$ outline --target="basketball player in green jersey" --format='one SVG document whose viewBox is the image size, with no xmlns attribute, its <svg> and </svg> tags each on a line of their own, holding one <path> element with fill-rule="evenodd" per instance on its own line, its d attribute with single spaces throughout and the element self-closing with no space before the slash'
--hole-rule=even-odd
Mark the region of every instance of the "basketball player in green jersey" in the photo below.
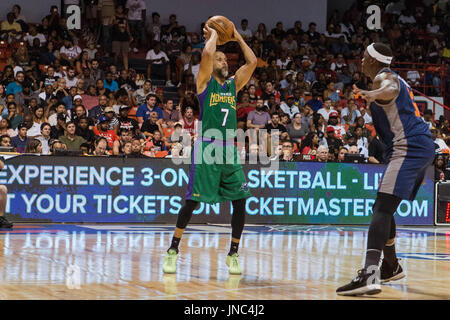
<svg viewBox="0 0 450 320">
<path fill-rule="evenodd" d="M 226 57 L 224 53 L 216 50 L 216 44 L 218 36 L 215 30 L 205 25 L 204 32 L 206 43 L 202 53 L 202 57 L 196 83 L 200 109 L 198 137 L 194 143 L 185 205 L 180 209 L 171 245 L 167 252 L 163 265 L 163 272 L 168 273 L 175 273 L 180 240 L 193 212 L 198 207 L 199 202 L 216 203 L 223 201 L 232 201 L 233 213 L 231 222 L 232 230 L 232 236 L 230 250 L 226 258 L 226 262 L 230 274 L 241 274 L 241 269 L 238 259 L 238 248 L 245 221 L 245 207 L 246 199 L 251 195 L 248 189 L 245 177 L 234 142 L 234 136 L 237 128 L 236 105 L 236 94 L 250 79 L 256 67 L 257 60 L 252 50 L 246 43 L 233 25 L 234 31 L 232 41 L 237 41 L 242 49 L 246 62 L 242 67 L 238 69 L 234 77 L 228 77 L 228 66 Z"/>
</svg>

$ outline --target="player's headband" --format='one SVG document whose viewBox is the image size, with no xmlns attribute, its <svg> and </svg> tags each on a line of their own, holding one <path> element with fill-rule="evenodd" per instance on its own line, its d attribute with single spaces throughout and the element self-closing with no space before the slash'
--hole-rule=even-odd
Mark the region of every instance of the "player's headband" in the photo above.
<svg viewBox="0 0 450 320">
<path fill-rule="evenodd" d="M 383 63 L 386 64 L 391 64 L 392 58 L 393 57 L 386 56 L 378 52 L 374 47 L 374 42 L 367 47 L 367 50 L 369 54 L 369 55 L 378 61 Z"/>
</svg>

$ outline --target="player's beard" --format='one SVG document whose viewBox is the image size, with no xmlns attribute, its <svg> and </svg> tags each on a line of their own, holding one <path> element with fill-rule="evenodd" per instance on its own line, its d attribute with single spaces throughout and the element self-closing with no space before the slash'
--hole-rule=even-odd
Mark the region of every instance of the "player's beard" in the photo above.
<svg viewBox="0 0 450 320">
<path fill-rule="evenodd" d="M 220 69 L 220 74 L 225 78 L 229 77 L 228 76 L 228 70 L 224 68 Z"/>
</svg>

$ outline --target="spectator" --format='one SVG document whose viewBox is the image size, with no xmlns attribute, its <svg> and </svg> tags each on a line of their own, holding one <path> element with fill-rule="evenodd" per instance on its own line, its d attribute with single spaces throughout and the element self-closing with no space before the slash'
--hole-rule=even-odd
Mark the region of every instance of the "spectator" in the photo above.
<svg viewBox="0 0 450 320">
<path fill-rule="evenodd" d="M 9 102 L 7 105 L 8 113 L 7 118 L 10 122 L 11 124 L 11 128 L 15 130 L 23 121 L 23 117 L 17 112 L 17 106 L 15 102 Z"/>
<path fill-rule="evenodd" d="M 93 131 L 90 128 L 90 127 L 89 123 L 91 119 L 90 119 L 85 116 L 80 116 L 78 120 L 78 123 L 76 127 L 76 135 L 82 137 L 88 144 L 92 145 L 95 139 L 95 135 Z"/>
<path fill-rule="evenodd" d="M 439 134 L 438 130 L 434 127 L 432 127 L 430 131 L 431 133 L 431 135 L 435 145 L 436 153 L 446 153 L 446 154 L 450 153 L 450 150 L 447 144 L 442 139 L 438 138 L 438 134 Z"/>
<path fill-rule="evenodd" d="M 12 147 L 11 142 L 11 137 L 7 135 L 1 135 L 0 138 L 0 147 L 5 147 L 9 148 Z"/>
<path fill-rule="evenodd" d="M 109 120 L 105 115 L 101 115 L 103 116 L 100 116 L 99 121 L 97 125 L 94 129 L 94 134 L 97 136 L 105 137 L 107 140 L 109 148 L 112 149 L 113 147 L 114 141 L 118 140 L 119 139 L 115 131 L 109 129 Z"/>
<path fill-rule="evenodd" d="M 285 126 L 281 124 L 280 123 L 280 118 L 278 113 L 272 113 L 271 118 L 271 122 L 266 124 L 265 129 L 266 129 L 268 134 L 270 135 L 274 135 L 275 134 L 279 136 L 279 140 L 288 140 L 289 136 L 289 135 Z"/>
<path fill-rule="evenodd" d="M 93 154 L 91 155 L 98 156 L 106 156 L 108 155 L 107 151 L 108 145 L 108 141 L 105 137 L 101 136 L 97 136 L 97 137 L 94 143 L 94 147 Z"/>
<path fill-rule="evenodd" d="M 323 107 L 318 110 L 317 112 L 323 116 L 325 120 L 326 121 L 328 122 L 330 114 L 331 113 L 335 110 L 332 107 L 332 103 L 331 99 L 327 97 L 328 98 L 324 98 L 324 102 Z"/>
<path fill-rule="evenodd" d="M 170 80 L 170 74 L 171 72 L 169 62 L 169 58 L 165 52 L 161 51 L 161 45 L 159 42 L 155 42 L 153 48 L 147 52 L 146 58 L 148 66 L 147 67 L 147 78 L 157 79 L 162 80 L 166 80 L 166 86 L 174 86 Z"/>
<path fill-rule="evenodd" d="M 288 114 L 291 119 L 292 120 L 295 114 L 299 113 L 300 112 L 298 107 L 295 105 L 294 100 L 294 96 L 292 95 L 288 95 L 286 98 L 286 102 L 284 101 L 281 103 L 280 108 L 285 114 Z"/>
<path fill-rule="evenodd" d="M 182 122 L 184 132 L 185 132 L 189 133 L 191 137 L 193 137 L 197 134 L 198 130 L 198 122 L 194 115 L 194 109 L 190 106 L 188 106 L 184 108 L 184 112 L 180 120 L 181 124 Z M 160 131 L 162 131 L 161 128 Z"/>
<path fill-rule="evenodd" d="M 42 152 L 42 144 L 40 140 L 36 139 L 29 139 L 29 140 L 26 147 L 24 151 L 24 153 L 37 154 L 41 154 Z"/>
<path fill-rule="evenodd" d="M 149 118 L 143 122 L 141 127 L 141 131 L 146 137 L 151 139 L 152 138 L 155 131 L 162 131 L 161 125 L 162 119 L 158 119 L 158 115 L 156 111 L 152 111 Z"/>
<path fill-rule="evenodd" d="M 142 144 L 139 140 L 140 139 L 133 139 L 132 141 L 131 152 L 132 150 L 131 156 L 137 158 L 141 158 L 145 157 L 142 153 L 143 149 L 143 145 Z"/>
<path fill-rule="evenodd" d="M 279 158 L 280 161 L 286 162 L 290 162 L 294 161 L 293 152 L 293 147 L 292 142 L 288 141 L 284 141 L 283 143 L 282 141 L 282 153 Z"/>
<path fill-rule="evenodd" d="M 131 143 L 133 137 L 132 132 L 131 130 L 125 129 L 120 129 L 119 134 L 119 139 L 114 141 L 113 146 L 113 155 L 117 155 L 122 154 L 124 153 L 123 149 L 126 143 Z M 131 150 L 131 146 L 130 144 L 130 148 Z"/>
<path fill-rule="evenodd" d="M 373 136 L 375 137 L 370 137 L 370 141 L 368 151 L 368 156 L 369 154 L 368 161 L 370 163 L 377 164 L 381 163 L 385 163 L 384 155 L 385 149 L 385 145 L 380 141 L 378 136 Z"/>
<path fill-rule="evenodd" d="M 317 151 L 317 149 L 319 146 L 319 136 L 314 132 L 309 132 L 302 142 L 302 144 L 300 148 L 300 153 L 303 155 L 316 155 Z"/>
<path fill-rule="evenodd" d="M 327 145 L 329 149 L 340 150 L 340 149 L 343 145 L 343 143 L 341 139 L 335 137 L 335 131 L 333 127 L 331 126 L 330 125 L 327 129 L 327 137 L 326 139 Z"/>
<path fill-rule="evenodd" d="M 113 78 L 113 74 L 111 71 L 107 71 L 109 72 L 106 72 L 105 78 L 103 82 L 104 88 L 110 91 L 110 92 L 114 92 L 118 90 L 119 89 L 118 84 Z M 97 89 L 99 89 L 98 87 L 97 85 Z M 104 94 L 103 92 L 102 94 Z M 98 85 L 98 82 L 97 83 Z"/>
<path fill-rule="evenodd" d="M 0 121 L 0 135 L 7 135 L 10 137 L 12 137 L 16 135 L 15 131 L 11 128 L 11 122 L 6 118 L 2 118 Z"/>
<path fill-rule="evenodd" d="M 328 157 L 329 152 L 328 147 L 324 146 L 325 145 L 320 145 L 317 150 L 317 155 L 316 160 L 319 162 L 328 162 L 328 161 L 329 155 Z"/>
<path fill-rule="evenodd" d="M 61 63 L 69 66 L 74 67 L 74 63 L 79 57 L 82 52 L 81 48 L 80 47 L 76 45 L 74 46 L 72 39 L 68 38 L 64 39 L 64 44 L 60 49 L 60 57 L 62 61 Z"/>
<path fill-rule="evenodd" d="M 125 8 L 128 9 L 128 19 L 131 35 L 134 40 L 133 51 L 134 53 L 138 53 L 139 51 L 137 48 L 138 45 L 142 45 L 145 39 L 145 35 L 144 34 L 145 30 L 146 16 L 146 5 L 145 1 L 141 0 L 127 0 Z"/>
<path fill-rule="evenodd" d="M 15 17 L 13 12 L 9 12 L 8 14 L 7 12 L 7 19 L 1 23 L 0 28 L 0 39 L 5 40 L 9 43 L 15 42 L 21 38 L 21 34 L 22 30 L 21 25 L 17 22 L 15 22 Z"/>
<path fill-rule="evenodd" d="M 345 154 L 349 153 L 348 152 L 348 149 L 346 147 L 342 146 L 341 148 L 340 146 L 338 153 L 337 162 L 344 162 L 345 158 Z"/>
<path fill-rule="evenodd" d="M 335 137 L 339 139 L 343 139 L 346 133 L 346 131 L 344 125 L 342 125 L 338 124 L 339 119 L 339 115 L 338 112 L 334 111 L 333 111 L 329 113 L 328 125 L 333 128 L 335 133 Z"/>
<path fill-rule="evenodd" d="M 15 80 L 14 82 L 10 82 L 7 86 L 6 90 L 6 94 L 12 94 L 14 95 L 20 92 L 22 92 L 22 87 L 25 79 L 25 75 L 24 72 L 20 71 L 16 73 Z"/>
<path fill-rule="evenodd" d="M 348 105 L 344 108 L 342 109 L 341 114 L 341 124 L 346 124 L 350 125 L 354 124 L 356 119 L 361 116 L 361 112 L 356 108 L 354 99 L 349 99 L 348 101 Z"/>
<path fill-rule="evenodd" d="M 35 138 L 41 142 L 42 150 L 41 154 L 48 155 L 50 152 L 49 143 L 51 138 L 50 136 L 51 130 L 51 126 L 49 123 L 45 122 L 41 124 L 40 129 L 41 135 L 40 135 Z"/>
<path fill-rule="evenodd" d="M 158 43 L 161 39 L 161 31 L 160 14 L 157 12 L 153 12 L 152 15 L 152 22 L 148 25 L 147 30 L 148 34 L 150 35 L 150 39 L 152 39 L 154 41 L 158 41 Z"/>
<path fill-rule="evenodd" d="M 152 112 L 156 112 L 159 119 L 163 118 L 163 114 L 162 109 L 157 106 L 157 97 L 156 95 L 151 93 L 146 98 L 146 104 L 141 105 L 138 109 L 136 113 L 136 117 L 139 124 L 141 124 L 147 120 L 149 119 L 150 115 Z"/>
<path fill-rule="evenodd" d="M 152 89 L 152 84 L 151 80 L 145 80 L 143 87 L 139 89 L 134 92 L 134 96 L 136 101 L 139 106 L 145 104 L 146 98 L 150 93 L 156 94 L 154 93 Z"/>
<path fill-rule="evenodd" d="M 131 107 L 130 107 L 126 105 L 121 105 L 119 111 L 119 117 L 117 118 L 119 123 L 118 128 L 119 132 L 124 129 L 131 130 L 133 137 L 137 134 L 139 130 L 139 126 L 138 122 L 134 119 L 128 117 Z"/>
<path fill-rule="evenodd" d="M 105 95 L 100 95 L 99 98 L 99 105 L 96 106 L 89 110 L 88 117 L 93 119 L 96 120 L 102 115 L 104 114 L 105 110 L 105 109 L 109 104 L 109 100 L 107 96 Z"/>
<path fill-rule="evenodd" d="M 15 148 L 16 152 L 21 153 L 23 153 L 25 150 L 29 141 L 29 139 L 27 136 L 27 129 L 28 131 L 26 124 L 23 123 L 18 126 L 18 133 L 15 137 L 11 138 L 11 146 Z"/>
<path fill-rule="evenodd" d="M 359 154 L 363 155 L 366 158 L 368 158 L 369 154 L 368 153 L 368 149 L 362 146 L 360 147 L 357 146 L 357 139 L 355 135 L 351 135 L 349 132 L 347 135 L 347 143 L 345 146 L 349 151 L 349 153 L 354 154 L 353 149 L 352 147 L 356 148 L 356 153 Z"/>
<path fill-rule="evenodd" d="M 249 39 L 251 38 L 253 34 L 251 30 L 248 27 L 248 20 L 246 19 L 242 19 L 241 22 L 241 28 L 237 28 L 238 33 L 245 39 L 243 40 Z"/>
<path fill-rule="evenodd" d="M 264 111 L 264 106 L 263 101 L 262 99 L 258 99 L 256 103 L 256 105 L 255 110 L 249 112 L 247 119 L 247 128 L 250 129 L 254 129 L 258 130 L 264 128 L 266 125 L 271 119 L 271 118 L 268 112 Z"/>
<path fill-rule="evenodd" d="M 48 122 L 53 126 L 55 126 L 57 122 L 57 119 L 58 115 L 64 115 L 67 120 L 70 120 L 69 113 L 67 112 L 65 104 L 61 103 L 59 103 L 55 106 L 57 107 L 53 110 L 56 111 L 48 117 Z M 50 109 L 49 111 L 50 107 L 47 107 L 46 114 L 49 114 L 51 110 Z"/>
<path fill-rule="evenodd" d="M 97 83 L 98 80 L 102 80 L 104 77 L 104 72 L 103 70 L 99 68 L 99 62 L 97 59 L 93 59 L 91 62 L 90 75 L 90 79 Z"/>
<path fill-rule="evenodd" d="M 116 13 L 112 20 L 112 51 L 114 55 L 114 64 L 118 65 L 118 59 L 121 55 L 124 68 L 128 69 L 129 44 L 133 39 L 130 29 L 128 20 L 125 13 L 122 5 L 118 5 L 116 8 Z"/>
<path fill-rule="evenodd" d="M 302 123 L 302 114 L 298 112 L 294 116 L 291 123 L 286 127 L 289 136 L 291 140 L 297 143 L 299 148 L 301 147 L 302 141 L 309 132 L 309 128 Z"/>
<path fill-rule="evenodd" d="M 359 126 L 356 126 L 355 129 L 355 135 L 357 140 L 357 144 L 358 148 L 363 148 L 368 149 L 369 145 L 368 140 L 364 135 L 363 137 L 363 128 Z"/>
<path fill-rule="evenodd" d="M 59 136 L 64 135 L 66 127 L 67 116 L 63 113 L 59 114 L 57 114 L 56 120 L 56 124 L 52 126 L 51 127 L 51 131 L 50 135 L 52 139 L 57 139 Z"/>
</svg>

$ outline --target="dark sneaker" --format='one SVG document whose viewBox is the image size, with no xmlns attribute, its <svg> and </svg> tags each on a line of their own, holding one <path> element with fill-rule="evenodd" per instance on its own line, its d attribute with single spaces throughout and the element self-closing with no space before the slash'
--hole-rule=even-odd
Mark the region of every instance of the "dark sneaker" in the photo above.
<svg viewBox="0 0 450 320">
<path fill-rule="evenodd" d="M 377 294 L 381 292 L 381 287 L 378 272 L 378 270 L 370 273 L 365 269 L 358 270 L 358 276 L 354 279 L 348 284 L 338 288 L 335 292 L 339 295 L 357 296 L 366 294 L 369 295 Z"/>
<path fill-rule="evenodd" d="M 12 228 L 13 226 L 13 224 L 7 220 L 4 216 L 0 216 L 0 228 Z"/>
<path fill-rule="evenodd" d="M 402 268 L 400 264 L 397 260 L 394 266 L 389 266 L 383 258 L 382 264 L 380 270 L 380 279 L 381 283 L 384 283 L 401 279 L 405 277 L 405 275 Z"/>
</svg>

